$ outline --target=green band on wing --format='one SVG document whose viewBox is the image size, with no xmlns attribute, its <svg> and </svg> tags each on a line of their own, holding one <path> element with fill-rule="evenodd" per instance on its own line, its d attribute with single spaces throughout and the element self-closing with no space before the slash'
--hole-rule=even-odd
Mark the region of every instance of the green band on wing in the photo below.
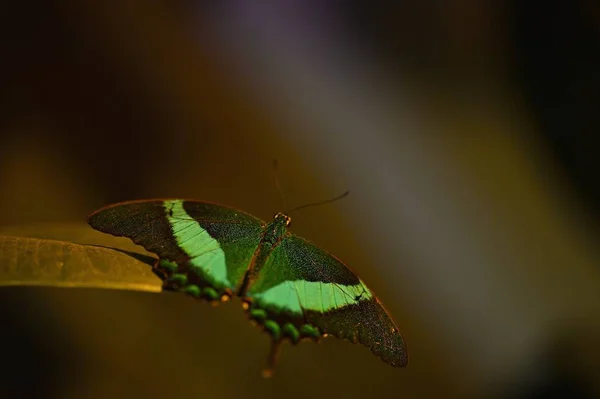
<svg viewBox="0 0 600 399">
<path fill-rule="evenodd" d="M 195 219 L 188 215 L 183 206 L 183 200 L 168 200 L 164 202 L 167 218 L 171 226 L 172 232 L 179 246 L 190 258 L 190 266 L 197 268 L 217 286 L 231 287 L 227 274 L 225 255 L 218 241 L 211 237 L 207 231 L 201 227 Z"/>
<path fill-rule="evenodd" d="M 300 314 L 305 310 L 323 312 L 338 309 L 364 301 L 369 299 L 373 296 L 362 281 L 356 285 L 346 286 L 333 283 L 312 282 L 301 280 L 294 281 L 286 281 L 261 293 L 252 294 L 256 299 L 259 306 L 263 307 L 274 306 L 291 312 Z"/>
</svg>

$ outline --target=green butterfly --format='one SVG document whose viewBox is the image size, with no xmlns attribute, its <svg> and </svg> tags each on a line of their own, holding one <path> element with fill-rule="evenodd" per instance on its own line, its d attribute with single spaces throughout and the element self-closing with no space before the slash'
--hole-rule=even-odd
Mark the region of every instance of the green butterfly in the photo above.
<svg viewBox="0 0 600 399">
<path fill-rule="evenodd" d="M 398 329 L 375 295 L 356 274 L 335 257 L 304 239 L 288 232 L 291 219 L 286 213 L 278 213 L 269 224 L 249 214 L 233 208 L 206 202 L 176 199 L 157 199 L 132 201 L 114 204 L 100 209 L 90 215 L 88 222 L 94 229 L 116 236 L 125 236 L 159 257 L 154 267 L 155 271 L 164 281 L 164 289 L 182 292 L 194 297 L 214 302 L 229 300 L 233 296 L 239 296 L 250 318 L 271 335 L 272 343 L 266 375 L 272 373 L 281 343 L 286 338 L 294 345 L 304 339 L 318 340 L 323 337 L 331 335 L 365 345 L 378 357 L 393 366 L 406 366 L 408 358 L 405 343 Z"/>
</svg>

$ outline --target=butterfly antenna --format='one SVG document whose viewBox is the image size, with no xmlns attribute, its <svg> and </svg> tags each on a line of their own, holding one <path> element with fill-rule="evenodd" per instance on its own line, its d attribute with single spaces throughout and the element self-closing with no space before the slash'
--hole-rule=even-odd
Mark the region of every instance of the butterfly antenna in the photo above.
<svg viewBox="0 0 600 399">
<path fill-rule="evenodd" d="M 274 159 L 273 162 L 274 176 L 275 184 L 279 193 L 283 205 L 283 209 L 287 209 L 287 202 L 281 186 L 280 183 L 279 178 L 278 167 L 278 163 L 277 159 Z"/>
<path fill-rule="evenodd" d="M 347 191 L 342 194 L 334 198 L 322 201 L 311 203 L 305 204 L 292 209 L 292 210 L 286 212 L 287 214 L 291 214 L 291 213 L 304 208 L 322 205 L 332 203 L 344 198 L 348 195 L 349 195 L 349 191 Z"/>
</svg>

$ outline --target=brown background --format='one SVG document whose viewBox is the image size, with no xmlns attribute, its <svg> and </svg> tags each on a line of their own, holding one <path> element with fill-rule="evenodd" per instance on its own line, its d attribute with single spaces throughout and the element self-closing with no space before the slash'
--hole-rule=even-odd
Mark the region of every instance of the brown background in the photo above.
<svg viewBox="0 0 600 399">
<path fill-rule="evenodd" d="M 2 387 L 10 397 L 112 398 L 163 397 L 404 397 L 594 397 L 593 382 L 598 374 L 598 358 L 588 349 L 597 347 L 599 273 L 595 251 L 597 191 L 593 171 L 598 166 L 592 134 L 598 131 L 598 45 L 600 16 L 594 2 L 573 2 L 573 11 L 550 6 L 539 14 L 509 2 L 493 7 L 471 1 L 419 6 L 360 6 L 354 3 L 304 6 L 338 20 L 349 45 L 369 49 L 357 57 L 370 58 L 393 76 L 403 76 L 410 111 L 423 124 L 419 133 L 398 129 L 388 150 L 402 160 L 415 154 L 404 144 L 412 134 L 427 143 L 422 159 L 444 162 L 443 176 L 427 180 L 415 161 L 389 175 L 410 179 L 412 187 L 423 188 L 420 210 L 433 216 L 445 203 L 464 206 L 465 215 L 438 221 L 482 258 L 441 258 L 437 269 L 431 265 L 431 279 L 463 282 L 439 296 L 425 277 L 438 237 L 424 236 L 416 254 L 401 246 L 405 236 L 420 237 L 408 219 L 415 211 L 399 198 L 393 211 L 400 216 L 366 241 L 360 231 L 360 220 L 376 210 L 378 199 L 363 200 L 353 171 L 332 177 L 345 164 L 327 164 L 328 150 L 312 144 L 298 145 L 298 126 L 280 116 L 285 106 L 253 80 L 253 71 L 234 65 L 215 25 L 227 16 L 220 3 L 118 1 L 114 2 L 12 2 L 4 6 L 0 125 L 0 225 L 83 220 L 90 211 L 109 202 L 148 197 L 188 197 L 226 203 L 267 219 L 282 208 L 273 180 L 272 159 L 279 159 L 281 180 L 289 203 L 300 204 L 330 197 L 350 188 L 349 203 L 306 210 L 294 216 L 294 230 L 343 258 L 379 293 L 403 331 L 409 345 L 411 364 L 407 369 L 390 369 L 363 348 L 334 340 L 284 350 L 276 379 L 259 378 L 269 340 L 248 324 L 236 303 L 214 309 L 177 295 L 67 289 L 11 288 L 0 291 L 3 355 Z M 494 361 L 503 339 L 469 345 L 469 337 L 508 336 L 524 321 L 537 320 L 523 357 L 511 356 L 511 364 Z M 472 261 L 474 269 L 499 277 L 509 289 L 477 293 L 484 284 L 452 268 Z M 448 304 L 464 294 L 476 307 L 505 331 L 478 331 L 480 319 Z M 484 239 L 473 229 L 473 203 L 489 218 Z M 397 246 L 407 256 L 381 259 L 371 252 Z M 476 201 L 453 194 L 459 183 L 478 196 Z M 485 260 L 506 257 L 506 267 L 490 266 Z M 527 33 L 536 24 L 544 33 L 537 40 Z M 495 309 L 501 309 L 507 320 L 493 321 Z M 376 127 L 361 140 L 377 140 Z M 578 36 L 571 31 L 577 27 L 590 29 Z M 315 134 L 328 135 L 327 122 Z M 360 175 L 369 179 L 370 168 L 361 168 Z M 490 368 L 478 367 L 486 357 Z M 452 323 L 454 310 L 463 315 Z M 559 87 L 561 79 L 577 77 Z"/>
</svg>

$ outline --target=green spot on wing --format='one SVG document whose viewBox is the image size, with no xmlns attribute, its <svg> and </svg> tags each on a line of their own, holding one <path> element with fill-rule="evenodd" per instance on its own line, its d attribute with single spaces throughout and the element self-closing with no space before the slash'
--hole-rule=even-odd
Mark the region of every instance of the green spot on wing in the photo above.
<svg viewBox="0 0 600 399">
<path fill-rule="evenodd" d="M 318 329 L 316 327 L 306 324 L 300 328 L 300 333 L 304 336 L 310 337 L 315 339 L 320 337 L 320 333 Z"/>
<path fill-rule="evenodd" d="M 281 335 L 281 331 L 280 327 L 278 323 L 272 320 L 266 320 L 263 325 L 265 329 L 266 330 L 271 334 L 274 340 L 275 341 L 279 341 Z"/>
<path fill-rule="evenodd" d="M 293 343 L 297 343 L 298 342 L 300 337 L 300 333 L 296 327 L 291 323 L 286 323 L 283 328 L 283 333 L 291 339 Z"/>
<path fill-rule="evenodd" d="M 165 259 L 160 259 L 159 263 L 159 267 L 160 267 L 170 272 L 174 272 L 177 271 L 178 267 L 179 266 L 175 263 Z"/>
<path fill-rule="evenodd" d="M 261 309 L 251 309 L 250 312 L 250 317 L 255 320 L 259 322 L 263 322 L 267 317 L 267 313 L 265 310 Z"/>
<path fill-rule="evenodd" d="M 196 285 L 191 284 L 181 289 L 182 292 L 190 295 L 195 297 L 199 297 L 201 292 L 201 288 Z"/>
<path fill-rule="evenodd" d="M 168 277 L 166 281 L 171 282 L 179 285 L 183 285 L 187 284 L 188 279 L 186 274 L 179 273 L 175 273 Z"/>
<path fill-rule="evenodd" d="M 210 300 L 215 300 L 219 298 L 219 295 L 216 290 L 210 287 L 206 287 L 203 289 L 203 293 L 206 298 Z"/>
</svg>

